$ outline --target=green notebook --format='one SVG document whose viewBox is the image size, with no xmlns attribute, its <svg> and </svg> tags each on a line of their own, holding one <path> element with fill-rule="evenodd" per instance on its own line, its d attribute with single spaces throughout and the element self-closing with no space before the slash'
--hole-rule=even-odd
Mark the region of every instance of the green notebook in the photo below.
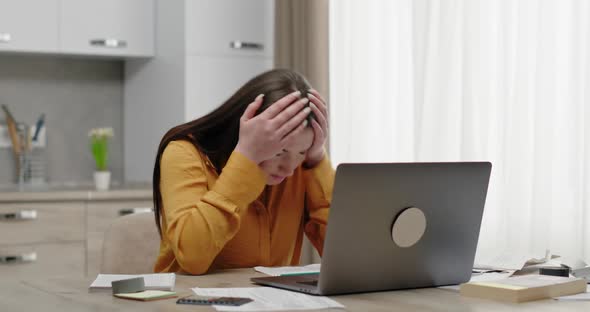
<svg viewBox="0 0 590 312">
<path fill-rule="evenodd" d="M 153 300 L 173 298 L 177 297 L 176 292 L 156 290 L 146 290 L 141 292 L 129 293 L 123 293 L 115 294 L 113 295 L 119 298 L 135 300 L 144 301 L 149 301 Z"/>
</svg>

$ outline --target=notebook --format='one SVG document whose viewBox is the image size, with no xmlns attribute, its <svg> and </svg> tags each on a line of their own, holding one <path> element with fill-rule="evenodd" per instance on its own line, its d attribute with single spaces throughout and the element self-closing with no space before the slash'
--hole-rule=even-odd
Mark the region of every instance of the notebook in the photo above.
<svg viewBox="0 0 590 312">
<path fill-rule="evenodd" d="M 102 291 L 111 291 L 111 282 L 138 277 L 143 277 L 144 279 L 146 290 L 158 290 L 173 291 L 175 284 L 175 273 L 157 273 L 155 274 L 143 274 L 135 275 L 113 274 L 99 274 L 89 287 L 89 292 Z"/>
<path fill-rule="evenodd" d="M 142 301 L 149 301 L 162 299 L 175 298 L 178 296 L 175 292 L 168 291 L 154 290 L 147 290 L 142 292 L 130 293 L 126 293 L 114 294 L 114 296 L 119 298 L 135 300 Z"/>
<path fill-rule="evenodd" d="M 460 293 L 464 296 L 513 302 L 522 302 L 582 293 L 586 291 L 586 283 L 584 279 L 555 276 L 541 275 L 526 275 L 524 276 L 512 277 L 500 280 L 493 281 L 471 282 L 460 285 Z"/>
</svg>

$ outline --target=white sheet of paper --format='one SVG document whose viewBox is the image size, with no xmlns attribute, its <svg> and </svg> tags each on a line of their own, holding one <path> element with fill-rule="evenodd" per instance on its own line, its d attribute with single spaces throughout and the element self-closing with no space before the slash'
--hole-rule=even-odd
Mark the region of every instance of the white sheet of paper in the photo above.
<svg viewBox="0 0 590 312">
<path fill-rule="evenodd" d="M 503 273 L 493 272 L 481 274 L 475 274 L 471 276 L 470 282 L 474 282 L 491 281 L 499 280 L 510 277 L 514 272 L 515 271 L 509 271 L 505 273 Z M 451 285 L 449 286 L 444 286 L 438 288 L 445 289 L 459 291 L 460 285 Z"/>
<path fill-rule="evenodd" d="M 583 260 L 578 258 L 565 257 L 561 257 L 557 259 L 560 263 L 569 267 L 574 270 L 584 268 L 588 266 Z"/>
<path fill-rule="evenodd" d="M 274 267 L 270 267 L 258 266 L 254 267 L 255 271 L 263 273 L 272 276 L 280 276 L 286 274 L 295 274 L 316 273 L 320 273 L 320 264 L 318 263 L 316 264 L 312 264 L 304 266 L 292 266 Z"/>
<path fill-rule="evenodd" d="M 587 286 L 587 288 L 586 293 L 582 293 L 574 295 L 558 297 L 557 297 L 553 299 L 559 300 L 568 301 L 574 301 L 578 300 L 585 301 L 590 301 L 590 286 Z"/>
<path fill-rule="evenodd" d="M 228 296 L 231 297 L 244 297 L 253 299 L 252 302 L 239 306 L 212 305 L 218 311 L 270 311 L 293 310 L 321 309 L 334 308 L 345 308 L 341 304 L 329 298 L 322 296 L 315 296 L 268 287 L 225 288 L 198 288 L 191 288 L 195 294 L 199 296 L 216 297 Z"/>
<path fill-rule="evenodd" d="M 133 278 L 138 277 L 143 277 L 144 279 L 145 288 L 151 290 L 162 290 L 173 291 L 175 284 L 175 273 L 157 273 L 155 274 L 141 274 L 135 275 L 113 274 L 98 274 L 97 278 L 92 283 L 89 288 L 91 289 L 110 289 L 112 286 L 111 282 L 115 281 Z"/>
</svg>

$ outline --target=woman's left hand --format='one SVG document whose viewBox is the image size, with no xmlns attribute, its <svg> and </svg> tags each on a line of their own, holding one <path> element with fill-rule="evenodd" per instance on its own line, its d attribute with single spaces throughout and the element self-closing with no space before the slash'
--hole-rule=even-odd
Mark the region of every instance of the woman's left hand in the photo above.
<svg viewBox="0 0 590 312">
<path fill-rule="evenodd" d="M 328 131 L 328 115 L 326 102 L 316 89 L 310 89 L 307 96 L 310 100 L 310 107 L 315 116 L 311 119 L 311 125 L 314 132 L 314 139 L 310 148 L 307 152 L 306 158 L 304 162 L 305 167 L 310 168 L 318 164 L 325 156 L 325 150 L 324 146 L 327 139 Z"/>
</svg>

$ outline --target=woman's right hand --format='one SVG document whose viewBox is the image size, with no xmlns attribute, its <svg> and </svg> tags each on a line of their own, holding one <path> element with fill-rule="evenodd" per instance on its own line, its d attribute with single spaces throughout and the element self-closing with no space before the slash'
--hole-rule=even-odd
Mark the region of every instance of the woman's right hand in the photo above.
<svg viewBox="0 0 590 312">
<path fill-rule="evenodd" d="M 300 92 L 296 91 L 282 98 L 273 104 L 263 112 L 256 116 L 256 112 L 260 107 L 263 101 L 263 94 L 259 95 L 246 109 L 240 120 L 239 140 L 235 149 L 253 161 L 258 164 L 273 157 L 284 149 L 286 141 L 292 136 L 294 136 L 303 131 L 307 123 L 306 117 L 310 114 L 311 109 L 305 106 L 309 101 L 308 97 L 300 99 Z"/>
</svg>

